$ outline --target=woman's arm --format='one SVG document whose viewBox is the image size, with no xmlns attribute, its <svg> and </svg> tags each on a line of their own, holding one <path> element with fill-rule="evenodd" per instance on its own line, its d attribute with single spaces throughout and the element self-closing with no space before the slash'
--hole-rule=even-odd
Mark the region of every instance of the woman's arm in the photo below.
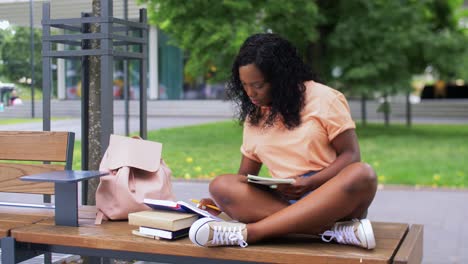
<svg viewBox="0 0 468 264">
<path fill-rule="evenodd" d="M 340 172 L 344 168 L 350 164 L 361 160 L 360 154 L 360 150 L 356 133 L 355 134 L 355 129 L 349 129 L 336 136 L 331 143 L 337 154 L 337 158 L 329 166 L 318 173 L 313 176 L 315 177 L 310 177 L 313 181 L 315 188 L 317 188 Z"/>
<path fill-rule="evenodd" d="M 240 167 L 238 173 L 238 174 L 247 176 L 247 174 L 258 175 L 262 165 L 262 163 L 257 162 L 243 155 L 242 156 Z"/>
<path fill-rule="evenodd" d="M 307 192 L 311 191 L 319 187 L 337 174 L 349 164 L 360 161 L 360 150 L 356 134 L 354 129 L 350 129 L 343 132 L 334 138 L 331 143 L 337 154 L 335 161 L 330 164 L 331 165 L 310 177 L 299 177 L 294 185 L 288 186 L 285 185 L 278 187 L 278 190 L 289 199 L 298 199 Z"/>
</svg>

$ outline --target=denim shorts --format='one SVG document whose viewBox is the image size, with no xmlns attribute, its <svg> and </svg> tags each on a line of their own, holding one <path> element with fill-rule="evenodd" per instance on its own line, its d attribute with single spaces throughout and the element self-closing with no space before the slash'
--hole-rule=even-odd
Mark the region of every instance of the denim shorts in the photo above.
<svg viewBox="0 0 468 264">
<path fill-rule="evenodd" d="M 312 176 L 318 172 L 319 171 L 313 171 L 306 173 L 299 177 L 308 177 Z M 293 204 L 299 200 L 289 200 L 289 203 L 292 204 Z M 300 198 L 298 199 L 301 199 L 307 195 L 313 191 L 311 191 L 306 193 Z"/>
</svg>

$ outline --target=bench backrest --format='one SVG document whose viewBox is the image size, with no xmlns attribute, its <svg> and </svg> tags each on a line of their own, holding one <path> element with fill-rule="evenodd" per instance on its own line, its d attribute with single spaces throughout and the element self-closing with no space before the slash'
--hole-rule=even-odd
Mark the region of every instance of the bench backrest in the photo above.
<svg viewBox="0 0 468 264">
<path fill-rule="evenodd" d="M 54 187 L 53 183 L 45 183 L 21 181 L 18 177 L 34 174 L 60 170 L 70 170 L 72 166 L 74 142 L 74 133 L 70 132 L 30 131 L 0 131 L 0 162 L 0 192 L 19 193 L 46 194 L 50 195 L 54 194 Z M 62 162 L 59 164 L 50 164 L 50 162 Z M 14 162 L 4 162 L 6 161 L 16 161 Z"/>
</svg>

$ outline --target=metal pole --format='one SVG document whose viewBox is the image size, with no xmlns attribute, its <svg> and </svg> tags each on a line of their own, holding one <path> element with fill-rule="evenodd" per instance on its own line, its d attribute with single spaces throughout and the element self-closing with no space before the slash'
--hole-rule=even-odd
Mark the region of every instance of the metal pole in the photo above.
<svg viewBox="0 0 468 264">
<path fill-rule="evenodd" d="M 43 129 L 45 131 L 50 131 L 51 127 L 51 120 L 50 122 L 51 114 L 51 58 L 48 54 L 51 50 L 51 42 L 48 40 L 43 40 L 42 45 L 42 78 L 43 76 L 42 85 L 43 96 L 42 103 Z M 42 34 L 44 39 L 49 38 L 51 34 L 50 29 L 50 24 L 46 24 L 50 19 L 50 2 L 44 2 L 42 14 L 43 12 L 42 20 L 44 24 L 42 26 Z M 34 110 L 34 97 L 32 100 Z M 34 89 L 31 90 L 34 91 Z"/>
<path fill-rule="evenodd" d="M 124 81 L 123 81 L 125 109 L 125 134 L 127 137 L 130 133 L 129 124 L 129 88 L 128 67 L 128 59 L 125 58 L 123 62 L 123 70 L 124 76 L 123 74 Z M 124 20 L 128 20 L 128 0 L 124 0 Z M 128 36 L 128 28 L 126 25 L 126 28 L 125 35 Z M 129 51 L 128 50 L 128 45 L 125 45 L 125 52 Z"/>
<path fill-rule="evenodd" d="M 31 57 L 31 107 L 31 118 L 35 118 L 35 113 L 34 108 L 35 110 L 34 97 L 34 34 L 33 7 L 33 1 L 31 0 L 29 1 L 30 13 L 30 41 L 31 53 L 30 51 Z"/>
<path fill-rule="evenodd" d="M 148 51 L 147 47 L 148 37 L 148 28 L 139 30 L 141 35 L 145 40 L 145 43 L 140 45 L 140 51 L 143 55 L 143 57 L 140 61 L 140 114 L 140 135 L 143 139 L 147 139 L 147 71 L 148 67 L 147 66 Z M 146 9 L 140 9 L 139 18 L 139 22 L 147 25 L 147 16 Z"/>
<path fill-rule="evenodd" d="M 100 107 L 101 111 L 101 153 L 104 153 L 108 146 L 110 136 L 113 132 L 113 93 L 112 89 L 113 85 L 112 83 L 113 79 L 113 54 L 112 56 L 113 44 L 112 39 L 108 38 L 100 40 L 100 49 L 109 52 L 106 54 L 100 56 L 101 66 L 100 75 L 101 99 L 101 103 Z M 112 24 L 109 18 L 113 16 L 113 6 L 111 0 L 101 0 L 101 17 L 105 22 L 101 22 L 101 34 L 109 36 L 112 32 Z"/>
<path fill-rule="evenodd" d="M 89 77 L 90 67 L 89 56 L 83 56 L 81 60 L 82 66 L 82 76 L 81 109 L 81 123 L 82 127 L 81 130 L 82 134 L 81 151 L 81 166 L 82 170 L 89 170 L 89 90 L 90 82 Z M 84 205 L 88 204 L 87 198 L 88 188 L 88 180 L 82 181 L 82 204 Z M 90 25 L 91 24 L 87 23 L 82 24 L 81 33 L 86 34 L 90 33 Z M 82 41 L 82 50 L 90 49 L 90 40 L 84 39 Z M 88 13 L 82 13 L 81 16 L 82 18 L 92 16 Z"/>
</svg>

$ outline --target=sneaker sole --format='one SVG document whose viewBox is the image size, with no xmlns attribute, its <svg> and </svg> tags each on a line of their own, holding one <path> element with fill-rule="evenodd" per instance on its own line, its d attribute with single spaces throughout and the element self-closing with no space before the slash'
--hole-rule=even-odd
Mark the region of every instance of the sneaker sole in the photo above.
<svg viewBox="0 0 468 264">
<path fill-rule="evenodd" d="M 367 249 L 371 249 L 375 248 L 376 244 L 372 226 L 370 221 L 367 219 L 361 219 L 360 222 L 361 222 L 363 231 L 364 231 L 367 244 Z"/>
<path fill-rule="evenodd" d="M 207 218 L 202 218 L 193 223 L 189 231 L 189 237 L 191 241 L 195 244 L 199 246 L 205 247 L 205 245 L 200 243 L 197 240 L 197 236 L 199 231 L 201 227 L 207 223 L 207 222 L 216 221 L 216 220 L 209 218 L 205 217 Z"/>
</svg>

